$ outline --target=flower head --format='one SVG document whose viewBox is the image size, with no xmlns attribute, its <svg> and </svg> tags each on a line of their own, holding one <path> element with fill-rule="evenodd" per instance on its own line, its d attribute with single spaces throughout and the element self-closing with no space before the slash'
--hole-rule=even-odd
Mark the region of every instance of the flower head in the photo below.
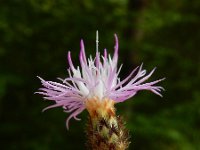
<svg viewBox="0 0 200 150">
<path fill-rule="evenodd" d="M 160 86 L 154 85 L 164 79 L 160 79 L 152 82 L 144 83 L 152 75 L 155 70 L 155 68 L 148 74 L 146 74 L 146 70 L 142 70 L 142 65 L 136 68 L 124 79 L 120 81 L 119 75 L 122 65 L 117 69 L 118 55 L 118 39 L 116 34 L 114 35 L 115 41 L 114 54 L 112 58 L 110 54 L 108 54 L 106 49 L 104 49 L 104 53 L 102 56 L 98 50 L 98 31 L 96 44 L 97 42 L 96 54 L 95 58 L 90 57 L 88 58 L 86 57 L 84 45 L 83 40 L 81 40 L 80 45 L 80 53 L 79 57 L 80 63 L 80 67 L 75 67 L 72 61 L 70 52 L 68 52 L 68 56 L 69 70 L 68 68 L 69 77 L 64 79 L 60 79 L 61 83 L 50 81 L 46 81 L 39 77 L 44 88 L 40 88 L 38 93 L 44 95 L 44 99 L 51 100 L 55 102 L 55 104 L 48 107 L 43 110 L 51 108 L 58 107 L 62 107 L 65 112 L 71 113 L 67 120 L 67 128 L 70 119 L 73 118 L 77 120 L 81 120 L 76 116 L 86 109 L 86 102 L 91 99 L 98 99 L 103 102 L 106 99 L 110 99 L 117 103 L 122 102 L 130 98 L 135 95 L 138 91 L 143 90 L 148 90 L 160 96 L 163 96 L 159 93 L 164 89 Z"/>
</svg>

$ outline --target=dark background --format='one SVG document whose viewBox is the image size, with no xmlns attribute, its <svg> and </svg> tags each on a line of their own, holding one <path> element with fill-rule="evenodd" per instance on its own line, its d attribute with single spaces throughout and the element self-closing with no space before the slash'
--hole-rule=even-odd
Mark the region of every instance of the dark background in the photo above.
<svg viewBox="0 0 200 150">
<path fill-rule="evenodd" d="M 155 65 L 157 69 L 150 81 L 166 76 L 166 80 L 160 83 L 166 90 L 161 98 L 149 92 L 145 91 L 140 92 L 134 97 L 122 103 L 117 104 L 117 113 L 124 117 L 131 135 L 131 142 L 130 149 L 143 150 L 200 150 L 200 87 L 200 0 L 195 0 L 191 1 L 185 0 L 170 0 L 166 1 L 158 0 L 83 0 L 85 1 L 75 0 L 70 1 L 64 0 L 1 0 L 0 3 L 0 146 L 2 150 L 22 150 L 26 149 L 31 150 L 61 150 L 65 149 L 74 150 L 85 149 L 85 142 L 86 140 L 84 131 L 87 118 L 87 111 L 81 114 L 82 121 L 79 122 L 72 119 L 70 123 L 70 129 L 68 132 L 64 123 L 68 115 L 63 112 L 61 108 L 52 109 L 42 113 L 41 110 L 52 103 L 43 101 L 42 96 L 34 94 L 41 85 L 40 81 L 36 76 L 40 76 L 48 80 L 56 81 L 57 76 L 63 78 L 68 76 L 67 71 L 68 66 L 66 57 L 68 50 L 72 51 L 72 57 L 76 65 L 79 65 L 78 59 L 79 45 L 80 38 L 84 38 L 87 54 L 95 54 L 95 33 L 98 28 L 100 39 L 100 50 L 108 48 L 109 53 L 113 53 L 114 39 L 113 34 L 116 32 L 119 38 L 120 50 L 119 63 L 124 63 L 120 77 L 122 78 L 129 74 L 133 68 L 139 65 L 143 62 L 145 67 L 149 72 Z"/>
</svg>

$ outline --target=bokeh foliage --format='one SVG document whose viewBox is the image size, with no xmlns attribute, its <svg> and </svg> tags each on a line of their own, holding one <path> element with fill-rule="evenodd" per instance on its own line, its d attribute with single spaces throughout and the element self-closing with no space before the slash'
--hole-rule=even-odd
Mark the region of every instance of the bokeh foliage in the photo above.
<svg viewBox="0 0 200 150">
<path fill-rule="evenodd" d="M 199 88 L 200 78 L 200 28 L 200 1 L 174 0 L 165 1 L 157 0 L 148 1 L 144 0 L 87 0 L 83 1 L 49 0 L 1 0 L 0 5 L 0 137 L 1 149 L 6 149 L 10 150 L 21 149 L 45 150 L 56 149 L 85 149 L 85 144 L 84 126 L 87 119 L 87 111 L 80 115 L 82 122 L 71 121 L 70 131 L 67 131 L 65 127 L 65 120 L 68 114 L 63 113 L 59 108 L 50 110 L 44 113 L 40 112 L 44 108 L 52 103 L 42 101 L 41 96 L 32 94 L 41 86 L 39 81 L 36 76 L 38 75 L 48 80 L 56 80 L 56 77 L 66 77 L 68 65 L 66 59 L 67 50 L 71 50 L 73 59 L 78 66 L 79 41 L 82 37 L 85 42 L 87 54 L 94 54 L 95 50 L 95 32 L 98 28 L 100 35 L 100 49 L 107 48 L 111 54 L 113 50 L 113 34 L 117 33 L 119 38 L 120 46 L 120 63 L 124 64 L 120 77 L 125 77 L 134 67 L 144 62 L 144 66 L 149 72 L 155 65 L 158 68 L 151 80 L 166 77 L 165 81 L 160 83 L 166 90 L 161 98 L 149 92 L 141 92 L 133 98 L 123 103 L 117 105 L 117 110 L 120 115 L 124 116 L 125 120 L 132 136 L 130 149 L 147 150 L 196 150 L 200 149 L 199 140 L 200 142 L 200 92 Z"/>
</svg>

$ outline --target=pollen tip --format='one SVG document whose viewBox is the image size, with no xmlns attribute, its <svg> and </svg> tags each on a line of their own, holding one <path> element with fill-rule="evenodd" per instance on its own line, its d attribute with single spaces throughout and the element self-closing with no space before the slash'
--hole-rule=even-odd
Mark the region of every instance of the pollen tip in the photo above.
<svg viewBox="0 0 200 150">
<path fill-rule="evenodd" d="M 41 94 L 38 92 L 34 92 L 34 94 Z"/>
<path fill-rule="evenodd" d="M 45 79 L 43 79 L 39 76 L 35 76 L 38 78 L 43 81 Z"/>
<path fill-rule="evenodd" d="M 49 108 L 45 108 L 41 110 L 43 111 L 41 112 L 44 112 Z"/>
<path fill-rule="evenodd" d="M 99 40 L 99 34 L 97 29 L 96 34 L 96 52 L 98 52 Z"/>
</svg>

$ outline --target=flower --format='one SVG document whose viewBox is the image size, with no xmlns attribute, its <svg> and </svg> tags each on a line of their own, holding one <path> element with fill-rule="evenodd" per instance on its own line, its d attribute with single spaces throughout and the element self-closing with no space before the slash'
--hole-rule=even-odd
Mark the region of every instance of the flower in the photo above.
<svg viewBox="0 0 200 150">
<path fill-rule="evenodd" d="M 96 57 L 94 58 L 91 57 L 87 58 L 85 52 L 83 40 L 80 41 L 80 53 L 79 57 L 80 63 L 80 68 L 79 66 L 75 68 L 72 62 L 70 50 L 68 53 L 68 57 L 69 69 L 68 68 L 69 77 L 64 79 L 59 78 L 61 83 L 50 81 L 46 81 L 40 77 L 39 78 L 44 88 L 40 88 L 38 93 L 43 95 L 45 99 L 50 100 L 55 102 L 55 104 L 48 107 L 43 110 L 51 108 L 58 107 L 62 107 L 64 110 L 64 112 L 71 113 L 66 122 L 67 128 L 69 127 L 69 121 L 72 117 L 77 120 L 81 120 L 77 117 L 86 107 L 86 103 L 88 100 L 96 98 L 103 102 L 106 99 L 110 99 L 117 103 L 122 102 L 130 98 L 135 95 L 139 91 L 144 90 L 148 90 L 160 96 L 163 96 L 159 93 L 164 89 L 160 86 L 154 85 L 164 79 L 164 78 L 152 82 L 144 83 L 151 76 L 155 70 L 155 68 L 148 74 L 146 76 L 146 70 L 142 70 L 142 65 L 136 68 L 124 79 L 120 81 L 119 75 L 122 65 L 117 69 L 118 55 L 118 39 L 116 34 L 114 35 L 115 39 L 114 55 L 112 56 L 108 54 L 106 49 L 104 49 L 104 55 L 101 55 L 98 49 L 98 31 L 97 34 L 97 38 Z"/>
</svg>

